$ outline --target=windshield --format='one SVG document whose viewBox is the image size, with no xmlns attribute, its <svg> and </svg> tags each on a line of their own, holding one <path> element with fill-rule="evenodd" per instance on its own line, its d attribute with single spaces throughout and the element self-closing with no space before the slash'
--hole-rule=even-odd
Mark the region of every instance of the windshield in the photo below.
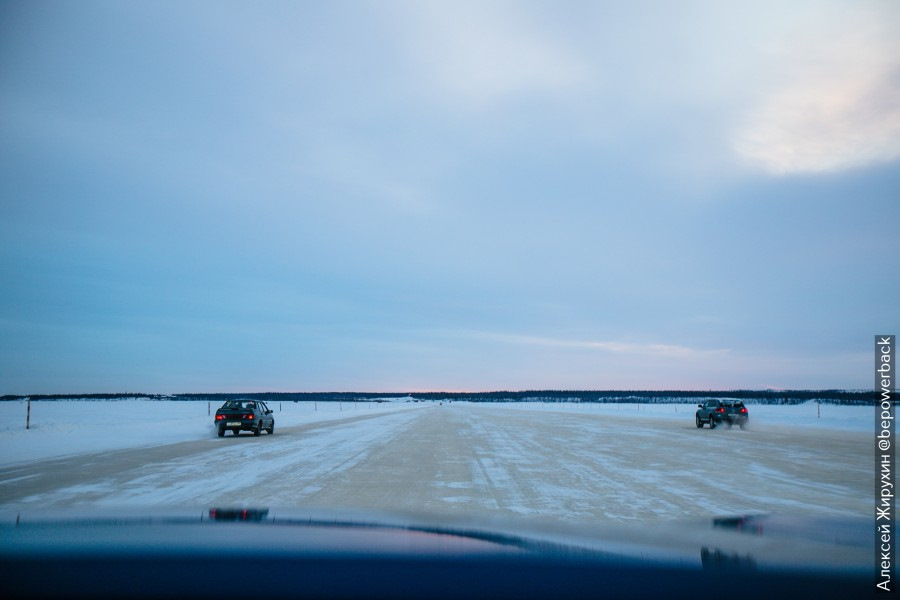
<svg viewBox="0 0 900 600">
<path fill-rule="evenodd" d="M 894 259 L 899 252 L 897 76 L 899 10 L 895 5 L 842 2 L 819 5 L 608 2 L 101 2 L 4 4 L 0 11 L 0 198 L 0 412 L 0 510 L 191 506 L 323 509 L 562 524 L 577 531 L 608 523 L 643 530 L 657 524 L 766 513 L 871 519 L 874 504 L 872 336 L 900 327 Z"/>
</svg>

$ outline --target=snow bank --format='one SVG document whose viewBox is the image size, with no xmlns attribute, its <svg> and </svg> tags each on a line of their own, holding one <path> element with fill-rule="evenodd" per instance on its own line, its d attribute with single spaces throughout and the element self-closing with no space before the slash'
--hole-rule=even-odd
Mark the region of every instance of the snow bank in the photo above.
<svg viewBox="0 0 900 600">
<path fill-rule="evenodd" d="M 219 404 L 199 401 L 157 401 L 142 399 L 125 400 L 79 400 L 31 401 L 31 428 L 26 430 L 26 401 L 0 402 L 0 464 L 5 465 L 84 453 L 174 443 L 214 437 L 213 416 Z M 840 406 L 810 402 L 799 405 L 772 405 L 750 404 L 751 427 L 788 426 L 863 431 L 874 431 L 874 407 Z M 476 410 L 479 406 L 515 410 L 542 411 L 625 416 L 637 419 L 674 419 L 692 422 L 696 404 L 564 403 L 523 402 L 471 404 L 464 402 L 453 402 Z M 401 401 L 387 402 L 370 401 L 348 402 L 274 402 L 269 405 L 275 412 L 277 428 L 336 419 L 357 414 L 413 409 L 423 404 Z"/>
<path fill-rule="evenodd" d="M 860 431 L 874 431 L 875 417 L 874 406 L 842 406 L 830 404 L 817 405 L 814 400 L 806 403 L 795 405 L 775 405 L 746 403 L 750 414 L 751 427 L 785 426 Z M 635 418 L 671 419 L 693 421 L 698 403 L 651 404 L 629 403 L 598 403 L 511 402 L 507 403 L 473 403 L 472 405 L 502 407 L 514 410 L 522 410 L 577 413 L 582 414 L 612 415 Z"/>
<path fill-rule="evenodd" d="M 77 454 L 181 442 L 216 437 L 212 416 L 221 404 L 199 401 L 158 401 L 142 399 L 122 400 L 44 400 L 31 402 L 30 429 L 26 430 L 27 404 L 25 400 L 0 402 L 0 466 Z M 392 402 L 274 402 L 269 404 L 276 417 L 276 429 L 287 426 L 338 419 L 356 414 L 402 410 L 421 405 Z"/>
</svg>

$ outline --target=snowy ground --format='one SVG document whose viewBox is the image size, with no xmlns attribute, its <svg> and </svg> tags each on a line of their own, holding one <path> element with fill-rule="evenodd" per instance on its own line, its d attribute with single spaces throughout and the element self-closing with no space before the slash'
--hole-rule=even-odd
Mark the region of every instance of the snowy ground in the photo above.
<svg viewBox="0 0 900 600">
<path fill-rule="evenodd" d="M 133 399 L 106 401 L 79 400 L 63 401 L 31 401 L 30 429 L 26 430 L 27 406 L 25 401 L 0 402 L 0 466 L 22 462 L 109 450 L 115 450 L 196 440 L 216 436 L 212 416 L 221 404 L 184 401 L 156 401 Z M 383 413 L 419 405 L 400 401 L 386 402 L 287 402 L 271 404 L 278 427 L 333 420 L 356 414 Z"/>
<path fill-rule="evenodd" d="M 747 403 L 755 428 L 762 427 L 767 428 L 774 425 L 786 425 L 792 427 L 818 428 L 874 432 L 875 415 L 871 406 L 840 406 L 828 404 L 817 404 L 815 401 L 797 405 L 774 405 Z M 510 409 L 618 416 L 643 419 L 649 418 L 683 420 L 692 418 L 697 408 L 697 403 L 649 404 L 627 403 L 566 403 L 512 402 L 501 404 L 505 408 Z"/>
<path fill-rule="evenodd" d="M 874 412 L 868 407 L 750 405 L 750 429 L 696 429 L 692 418 L 696 405 L 579 404 L 357 403 L 275 403 L 276 435 L 216 438 L 205 402 L 128 401 L 32 402 L 31 429 L 25 432 L 25 403 L 0 403 L 0 509 L 116 506 L 253 505 L 401 511 L 443 515 L 474 514 L 551 519 L 573 522 L 663 520 L 749 512 L 867 516 L 872 512 Z"/>
</svg>

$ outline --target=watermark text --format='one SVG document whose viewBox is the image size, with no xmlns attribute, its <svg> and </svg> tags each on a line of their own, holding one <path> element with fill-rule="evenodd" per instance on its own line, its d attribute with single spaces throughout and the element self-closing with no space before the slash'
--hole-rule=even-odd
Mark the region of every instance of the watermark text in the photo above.
<svg viewBox="0 0 900 600">
<path fill-rule="evenodd" d="M 896 589 L 893 579 L 895 568 L 895 475 L 894 471 L 895 459 L 894 439 L 895 431 L 894 393 L 896 382 L 896 370 L 895 335 L 875 336 L 875 389 L 876 393 L 875 456 L 876 481 L 875 486 L 875 523 L 876 529 L 875 562 L 876 567 L 875 586 L 880 591 L 890 592 Z"/>
</svg>

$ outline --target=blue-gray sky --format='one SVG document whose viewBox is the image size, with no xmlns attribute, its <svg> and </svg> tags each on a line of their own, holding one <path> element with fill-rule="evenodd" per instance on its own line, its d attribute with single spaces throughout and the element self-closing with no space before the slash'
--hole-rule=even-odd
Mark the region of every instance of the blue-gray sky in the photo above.
<svg viewBox="0 0 900 600">
<path fill-rule="evenodd" d="M 871 388 L 873 335 L 900 330 L 900 3 L 888 1 L 706 2 L 30 2 L 1 0 L 0 10 L 0 393 L 372 390 L 834 388 Z"/>
</svg>

